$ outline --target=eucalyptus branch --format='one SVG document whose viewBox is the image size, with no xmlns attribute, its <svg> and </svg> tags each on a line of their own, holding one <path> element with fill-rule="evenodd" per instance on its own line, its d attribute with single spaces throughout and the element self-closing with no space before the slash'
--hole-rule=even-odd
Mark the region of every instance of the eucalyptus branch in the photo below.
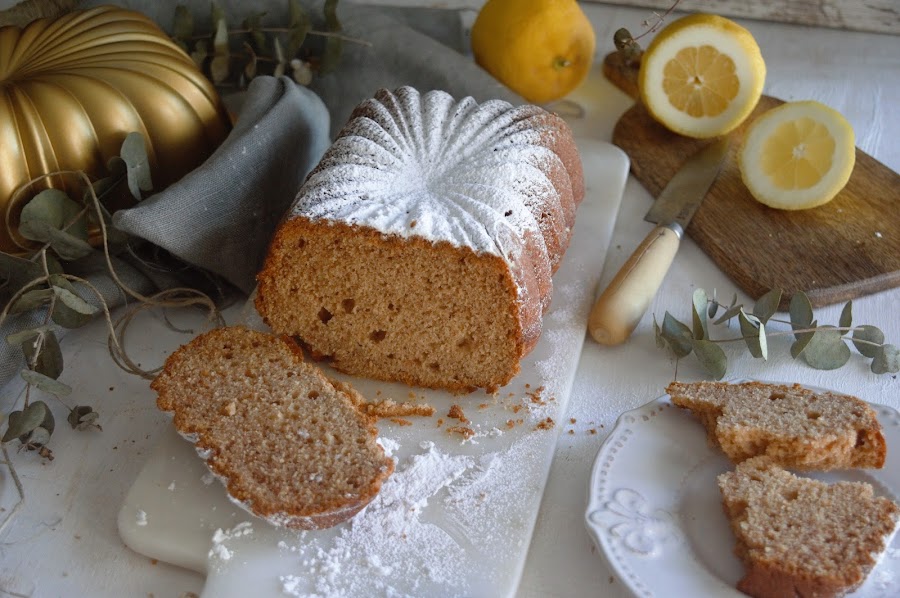
<svg viewBox="0 0 900 598">
<path fill-rule="evenodd" d="M 26 384 L 23 389 L 24 402 L 20 410 L 11 411 L 0 445 L 18 439 L 22 449 L 34 450 L 47 460 L 55 458 L 47 445 L 55 428 L 53 413 L 42 400 L 31 401 L 32 386 L 57 399 L 69 411 L 67 420 L 74 429 L 100 428 L 97 412 L 87 405 L 70 406 L 62 399 L 72 393 L 72 388 L 58 380 L 63 368 L 62 354 L 54 327 L 75 328 L 85 324 L 101 312 L 109 335 L 107 343 L 112 362 L 133 374 L 149 379 L 157 370 L 142 370 L 128 355 L 124 347 L 124 334 L 133 313 L 143 308 L 201 307 L 209 313 L 208 321 L 216 325 L 225 324 L 215 302 L 199 289 L 182 287 L 147 296 L 130 287 L 119 275 L 113 262 L 109 216 L 100 200 L 126 182 L 136 201 L 153 186 L 149 174 L 149 164 L 143 139 L 138 133 L 130 133 L 123 142 L 121 156 L 110 160 L 111 178 L 94 181 L 83 171 L 58 171 L 41 175 L 20 187 L 7 207 L 6 222 L 10 235 L 25 254 L 22 258 L 7 254 L 2 257 L 8 273 L 3 285 L 10 297 L 0 311 L 0 325 L 7 322 L 10 314 L 42 309 L 41 325 L 8 335 L 6 342 L 22 348 L 26 367 L 19 372 Z M 126 299 L 137 300 L 137 305 L 114 323 L 108 303 L 100 290 L 87 279 L 66 272 L 63 263 L 85 257 L 98 250 L 87 242 L 91 234 L 87 225 L 95 220 L 100 238 L 99 249 L 103 256 L 106 272 Z M 12 231 L 12 207 L 21 194 L 43 179 L 60 176 L 75 177 L 85 189 L 78 202 L 62 191 L 51 188 L 40 191 L 21 208 L 18 231 Z M 92 293 L 95 300 L 89 303 L 82 295 Z M 25 238 L 33 244 L 26 246 L 17 238 Z M 119 249 L 131 251 L 130 244 Z"/>
<path fill-rule="evenodd" d="M 795 339 L 790 350 L 793 359 L 801 357 L 813 368 L 827 370 L 840 368 L 851 358 L 851 352 L 847 341 L 864 357 L 872 360 L 870 368 L 874 374 L 897 373 L 900 369 L 900 348 L 885 341 L 883 332 L 873 325 L 852 325 L 852 300 L 844 305 L 837 325 L 819 325 L 815 319 L 809 298 L 801 291 L 791 297 L 788 321 L 772 318 L 781 302 L 782 290 L 773 290 L 760 297 L 749 312 L 737 302 L 737 294 L 728 306 L 708 297 L 704 289 L 696 289 L 693 296 L 692 325 L 688 326 L 666 313 L 661 327 L 654 317 L 654 328 L 657 344 L 661 348 L 668 347 L 678 359 L 694 353 L 705 369 L 715 378 L 721 379 L 727 371 L 727 358 L 719 344 L 743 341 L 754 358 L 768 359 L 768 338 L 791 336 Z M 714 339 L 709 334 L 710 319 L 715 317 L 720 308 L 726 312 L 711 324 L 727 323 L 737 317 L 741 330 L 741 337 Z M 790 331 L 768 331 L 769 322 L 791 325 Z"/>
</svg>

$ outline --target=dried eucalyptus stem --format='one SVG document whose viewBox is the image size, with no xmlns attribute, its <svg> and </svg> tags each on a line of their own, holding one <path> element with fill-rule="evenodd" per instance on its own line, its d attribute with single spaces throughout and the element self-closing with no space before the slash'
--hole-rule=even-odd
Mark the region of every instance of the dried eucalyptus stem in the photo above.
<svg viewBox="0 0 900 598">
<path fill-rule="evenodd" d="M 53 455 L 47 445 L 55 426 L 52 413 L 44 401 L 30 401 L 32 385 L 54 397 L 69 410 L 68 422 L 75 429 L 99 428 L 97 412 L 87 405 L 68 406 L 61 398 L 70 395 L 72 388 L 57 380 L 63 369 L 62 356 L 54 327 L 75 328 L 85 324 L 101 312 L 108 331 L 108 348 L 113 362 L 126 371 L 150 379 L 157 370 L 143 370 L 129 357 L 124 345 L 125 332 L 135 313 L 147 308 L 200 307 L 208 313 L 208 322 L 223 326 L 224 321 L 215 302 L 201 290 L 187 287 L 172 288 L 147 296 L 130 287 L 119 275 L 114 265 L 108 214 L 100 199 L 126 181 L 132 195 L 139 201 L 143 192 L 151 190 L 148 161 L 142 136 L 132 132 L 122 145 L 122 157 L 110 160 L 111 178 L 94 181 L 83 171 L 59 171 L 42 175 L 23 185 L 8 204 L 5 219 L 10 236 L 22 250 L 30 252 L 26 259 L 4 254 L 2 258 L 7 270 L 10 297 L 0 311 L 0 325 L 12 314 L 42 309 L 39 326 L 11 334 L 6 340 L 10 345 L 23 347 L 26 368 L 19 372 L 25 383 L 23 409 L 10 412 L 7 428 L 0 442 L 4 444 L 17 438 L 24 448 L 38 451 L 41 456 L 53 460 Z M 136 304 L 114 323 L 107 301 L 99 289 L 87 279 L 65 272 L 61 263 L 86 257 L 97 250 L 87 242 L 88 232 L 87 219 L 92 216 L 99 231 L 100 245 L 108 275 L 125 297 L 137 300 Z M 21 210 L 18 229 L 13 231 L 11 210 L 19 196 L 36 183 L 52 177 L 75 177 L 86 190 L 80 204 L 58 189 L 45 189 L 33 197 Z M 133 251 L 123 234 L 116 231 L 125 245 L 118 251 Z M 85 292 L 93 294 L 96 305 L 87 302 L 81 295 Z M 31 245 L 22 244 L 19 237 L 30 241 Z"/>
<path fill-rule="evenodd" d="M 717 301 L 715 295 L 710 299 L 704 289 L 696 289 L 693 294 L 692 325 L 682 324 L 667 311 L 661 327 L 654 317 L 654 330 L 659 348 L 669 347 L 678 359 L 694 353 L 706 371 L 716 379 L 721 379 L 727 371 L 727 357 L 719 345 L 723 343 L 744 342 L 754 358 L 768 359 L 768 338 L 790 336 L 795 337 L 789 353 L 795 359 L 802 357 L 807 364 L 816 369 L 829 370 L 840 368 L 847 363 L 851 356 L 850 344 L 863 356 L 871 360 L 870 369 L 875 374 L 894 374 L 900 371 L 900 349 L 895 345 L 885 342 L 883 331 L 872 325 L 853 325 L 852 300 L 844 305 L 837 325 L 819 325 L 815 319 L 810 301 L 805 293 L 797 292 L 791 298 L 789 310 L 790 320 L 772 318 L 781 302 L 782 291 L 776 289 L 760 297 L 749 312 L 737 302 L 736 293 L 729 307 Z M 737 317 L 741 333 L 739 337 L 712 339 L 709 333 L 709 319 L 715 317 L 720 308 L 726 311 L 711 324 L 728 323 Z M 768 331 L 769 322 L 790 325 L 790 331 Z"/>
</svg>

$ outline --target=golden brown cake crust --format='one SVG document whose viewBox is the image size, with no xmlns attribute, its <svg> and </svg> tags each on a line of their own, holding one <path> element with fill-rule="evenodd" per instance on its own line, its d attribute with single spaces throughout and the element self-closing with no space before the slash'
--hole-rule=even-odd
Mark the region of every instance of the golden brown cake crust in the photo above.
<svg viewBox="0 0 900 598">
<path fill-rule="evenodd" d="M 332 526 L 353 516 L 374 498 L 393 469 L 393 462 L 378 444 L 374 420 L 360 411 L 361 397 L 346 384 L 332 383 L 314 366 L 303 362 L 301 350 L 292 340 L 240 327 L 219 328 L 201 335 L 172 354 L 151 386 L 158 394 L 157 403 L 160 409 L 174 414 L 174 426 L 183 435 L 193 440 L 211 471 L 224 481 L 230 498 L 249 511 L 276 524 L 301 529 L 319 529 Z"/>
<path fill-rule="evenodd" d="M 884 465 L 887 448 L 876 414 L 866 402 L 856 397 L 824 391 L 816 392 L 798 385 L 783 385 L 752 382 L 733 384 L 722 382 L 706 382 L 686 383 L 674 382 L 666 388 L 674 404 L 692 411 L 705 426 L 711 444 L 721 448 L 733 462 L 738 463 L 754 456 L 765 455 L 783 466 L 803 470 L 824 470 L 851 468 L 879 468 Z"/>
</svg>

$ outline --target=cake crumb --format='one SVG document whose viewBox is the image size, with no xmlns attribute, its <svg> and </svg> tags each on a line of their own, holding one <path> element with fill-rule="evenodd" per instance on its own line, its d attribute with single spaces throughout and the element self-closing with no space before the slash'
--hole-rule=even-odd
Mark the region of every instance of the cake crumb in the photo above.
<svg viewBox="0 0 900 598">
<path fill-rule="evenodd" d="M 512 419 L 508 419 L 506 423 L 507 428 L 512 429 L 513 427 L 514 429 L 515 423 Z"/>
<path fill-rule="evenodd" d="M 555 422 L 551 417 L 547 417 L 547 418 L 538 423 L 535 428 L 537 430 L 546 430 L 551 429 L 555 426 Z"/>
<path fill-rule="evenodd" d="M 489 405 L 486 403 L 482 403 L 480 404 L 479 404 L 478 408 L 481 410 L 488 408 Z"/>
<path fill-rule="evenodd" d="M 577 421 L 576 418 L 570 418 L 570 423 L 574 425 Z"/>
<path fill-rule="evenodd" d="M 399 403 L 390 399 L 385 399 L 379 402 L 369 402 L 362 405 L 363 412 L 377 418 L 398 418 L 416 416 L 430 417 L 434 415 L 435 410 L 431 405 L 425 404 Z"/>
<path fill-rule="evenodd" d="M 237 410 L 235 401 L 231 401 L 223 406 L 222 414 L 228 416 L 234 416 Z"/>
<path fill-rule="evenodd" d="M 403 426 L 410 426 L 414 424 L 410 421 L 406 419 L 400 418 L 391 418 L 390 421 L 398 425 Z"/>
<path fill-rule="evenodd" d="M 444 422 L 443 418 L 439 418 L 437 421 L 437 427 L 441 427 L 444 423 Z"/>
<path fill-rule="evenodd" d="M 456 419 L 465 424 L 470 422 L 466 417 L 461 407 L 457 404 L 453 404 L 450 409 L 447 415 L 448 418 Z"/>
<path fill-rule="evenodd" d="M 596 435 L 597 433 L 597 432 L 596 428 L 592 428 L 588 430 L 588 433 L 592 435 Z"/>
<path fill-rule="evenodd" d="M 543 385 L 530 392 L 525 393 L 530 399 L 532 403 L 541 404 L 546 404 L 542 396 L 541 396 L 545 388 Z"/>
<path fill-rule="evenodd" d="M 447 432 L 451 434 L 458 434 L 462 436 L 467 440 L 474 436 L 475 434 L 474 430 L 468 427 L 462 426 L 455 426 L 447 428 Z"/>
<path fill-rule="evenodd" d="M 575 433 L 574 429 L 570 429 L 568 432 L 569 435 L 574 435 Z"/>
</svg>

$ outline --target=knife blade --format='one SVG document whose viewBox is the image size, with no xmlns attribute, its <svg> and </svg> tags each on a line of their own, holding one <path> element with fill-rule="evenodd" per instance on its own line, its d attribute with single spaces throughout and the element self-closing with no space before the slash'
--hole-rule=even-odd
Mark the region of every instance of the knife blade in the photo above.
<svg viewBox="0 0 900 598">
<path fill-rule="evenodd" d="M 716 179 L 728 154 L 729 140 L 725 137 L 706 146 L 691 156 L 668 183 L 645 216 L 645 220 L 658 224 L 631 255 L 593 306 L 588 325 L 591 336 L 600 344 L 615 345 L 623 342 L 631 335 L 659 288 L 673 260 L 688 224 Z"/>
</svg>

